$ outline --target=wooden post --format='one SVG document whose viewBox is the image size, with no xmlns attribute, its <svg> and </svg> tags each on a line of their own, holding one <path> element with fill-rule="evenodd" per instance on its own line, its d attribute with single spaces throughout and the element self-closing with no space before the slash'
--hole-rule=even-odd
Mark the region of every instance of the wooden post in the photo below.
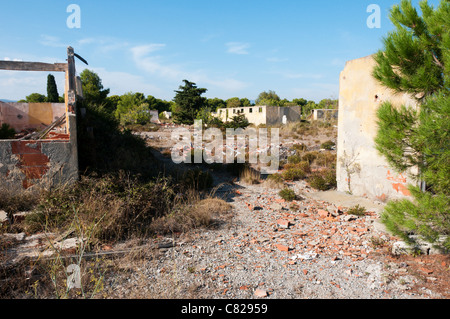
<svg viewBox="0 0 450 319">
<path fill-rule="evenodd" d="M 75 114 L 76 98 L 76 73 L 74 57 L 74 52 L 73 48 L 69 46 L 67 49 L 68 58 L 67 61 L 66 86 L 66 90 L 67 94 L 66 96 L 67 104 L 67 111 Z"/>
</svg>

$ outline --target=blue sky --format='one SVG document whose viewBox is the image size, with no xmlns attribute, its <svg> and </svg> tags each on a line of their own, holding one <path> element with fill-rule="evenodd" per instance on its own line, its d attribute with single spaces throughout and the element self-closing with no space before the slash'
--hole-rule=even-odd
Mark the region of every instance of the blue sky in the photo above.
<svg viewBox="0 0 450 319">
<path fill-rule="evenodd" d="M 88 67 L 77 60 L 78 74 L 86 67 L 100 75 L 105 87 L 111 90 L 110 95 L 139 92 L 170 101 L 184 78 L 208 89 L 206 97 L 227 99 L 233 97 L 254 99 L 263 91 L 274 90 L 282 99 L 304 98 L 318 102 L 325 98 L 337 99 L 339 95 L 339 75 L 347 61 L 372 54 L 382 47 L 382 39 L 393 27 L 388 18 L 389 8 L 401 1 L 375 0 L 317 0 L 313 1 L 293 0 L 203 0 L 93 1 L 71 0 L 9 1 L 1 0 L 0 23 L 0 59 L 49 62 L 66 62 L 66 46 L 71 46 L 90 63 Z M 35 91 L 46 95 L 46 79 L 48 73 L 0 71 L 0 98 L 18 100 Z M 366 21 L 372 13 L 366 11 L 369 4 L 377 4 L 381 10 L 381 28 L 369 28 Z M 66 22 L 71 13 L 65 10 L 72 3 L 80 7 L 81 28 L 69 28 Z M 55 74 L 60 95 L 64 88 L 63 74 Z M 437 6 L 440 1 L 432 0 L 430 4 Z"/>
</svg>

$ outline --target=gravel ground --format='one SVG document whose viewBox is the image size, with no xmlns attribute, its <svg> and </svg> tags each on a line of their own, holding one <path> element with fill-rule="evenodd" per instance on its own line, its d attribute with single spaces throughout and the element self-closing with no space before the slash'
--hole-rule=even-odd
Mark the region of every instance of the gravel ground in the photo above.
<svg viewBox="0 0 450 319">
<path fill-rule="evenodd" d="M 386 250 L 393 238 L 376 230 L 374 223 L 378 215 L 373 211 L 362 217 L 345 214 L 345 207 L 338 207 L 325 201 L 314 199 L 306 193 L 311 190 L 302 185 L 291 185 L 298 193 L 302 189 L 304 194 L 301 199 L 288 203 L 280 198 L 277 190 L 264 188 L 259 185 L 235 185 L 226 187 L 220 191 L 233 206 L 233 217 L 219 219 L 216 229 L 199 231 L 176 238 L 159 238 L 151 244 L 159 243 L 161 248 L 152 250 L 137 261 L 131 261 L 126 265 L 122 263 L 123 272 L 110 274 L 106 282 L 106 295 L 115 298 L 250 299 L 260 298 L 271 299 L 412 299 L 443 298 L 438 294 L 427 289 L 411 291 L 411 287 L 417 283 L 417 278 L 411 275 L 407 264 L 390 262 L 386 258 Z"/>
</svg>

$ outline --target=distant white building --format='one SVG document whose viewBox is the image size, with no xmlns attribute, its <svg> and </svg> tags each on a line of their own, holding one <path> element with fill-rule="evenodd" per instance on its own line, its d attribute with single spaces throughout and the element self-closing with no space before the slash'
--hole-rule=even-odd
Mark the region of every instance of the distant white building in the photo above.
<svg viewBox="0 0 450 319">
<path fill-rule="evenodd" d="M 150 110 L 150 113 L 151 117 L 150 122 L 155 123 L 160 123 L 159 118 L 159 114 L 157 110 Z"/>
<path fill-rule="evenodd" d="M 160 113 L 160 116 L 163 118 L 168 119 L 172 118 L 172 112 L 164 111 Z"/>
<path fill-rule="evenodd" d="M 276 106 L 256 105 L 258 106 L 253 106 L 233 108 L 221 108 L 211 115 L 219 118 L 224 122 L 231 121 L 236 116 L 243 114 L 251 124 L 258 125 L 268 125 L 287 124 L 287 123 L 300 121 L 301 117 L 301 106 L 280 107 Z"/>
<path fill-rule="evenodd" d="M 339 111 L 336 109 L 315 109 L 311 110 L 311 119 L 316 121 L 319 120 L 337 120 Z"/>
</svg>

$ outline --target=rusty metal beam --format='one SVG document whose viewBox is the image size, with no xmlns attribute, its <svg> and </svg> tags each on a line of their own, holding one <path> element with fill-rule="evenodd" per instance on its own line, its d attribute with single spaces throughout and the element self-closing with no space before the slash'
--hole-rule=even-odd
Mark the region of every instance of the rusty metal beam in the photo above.
<svg viewBox="0 0 450 319">
<path fill-rule="evenodd" d="M 54 63 L 54 64 L 38 62 L 33 62 L 11 61 L 4 61 L 0 60 L 0 69 L 4 70 L 23 71 L 37 71 L 60 72 L 66 72 L 68 67 L 68 63 Z"/>
</svg>

